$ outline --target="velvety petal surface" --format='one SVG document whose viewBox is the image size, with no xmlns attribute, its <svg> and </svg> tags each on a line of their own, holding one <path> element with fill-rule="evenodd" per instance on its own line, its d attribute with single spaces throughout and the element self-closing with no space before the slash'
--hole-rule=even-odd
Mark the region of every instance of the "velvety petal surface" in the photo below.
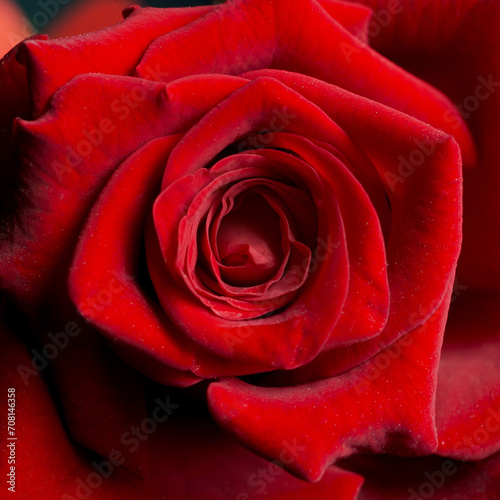
<svg viewBox="0 0 500 500">
<path fill-rule="evenodd" d="M 261 364 L 250 361 L 245 361 L 237 358 L 218 356 L 204 347 L 194 360 L 191 368 L 194 374 L 204 378 L 212 378 L 221 376 L 238 375 L 245 375 L 253 373 L 260 373 L 268 370 L 269 366 L 265 364 Z M 147 251 L 147 255 L 151 278 L 157 289 L 161 290 L 171 288 L 171 281 L 165 272 L 161 272 L 164 260 L 158 240 L 155 233 L 152 220 L 150 220 L 146 228 L 145 238 Z M 237 341 L 252 335 L 253 329 L 248 322 L 241 322 L 233 325 L 234 329 L 233 334 Z M 226 335 L 224 338 L 228 346 L 234 343 L 233 338 Z M 169 330 L 174 334 L 181 335 L 181 330 Z"/>
<path fill-rule="evenodd" d="M 157 263 L 150 262 L 150 269 L 156 271 L 152 276 L 162 304 L 182 331 L 186 332 L 198 343 L 220 355 L 266 365 L 270 368 L 278 366 L 294 366 L 315 355 L 323 345 L 340 312 L 345 297 L 347 265 L 344 245 L 340 243 L 318 269 L 318 275 L 314 279 L 314 283 L 328 283 L 331 291 L 336 289 L 337 297 L 333 294 L 329 301 L 331 316 L 318 315 L 311 316 L 302 314 L 308 304 L 323 304 L 324 295 L 318 286 L 307 286 L 295 303 L 269 318 L 259 318 L 246 321 L 229 321 L 217 316 L 195 300 L 179 279 L 175 281 L 161 276 Z M 222 172 L 221 178 L 231 176 L 228 181 L 217 183 L 217 166 L 212 170 L 198 170 L 195 174 L 184 177 L 162 192 L 155 207 L 156 226 L 165 261 L 170 264 L 175 261 L 177 237 L 182 217 L 197 217 L 197 205 L 190 205 L 195 194 L 211 187 L 212 181 L 217 187 L 232 180 L 233 172 Z M 294 173 L 294 177 L 304 176 L 304 182 L 312 175 L 296 158 L 276 151 L 272 157 L 271 152 L 263 157 L 256 155 L 241 155 L 242 168 L 248 165 L 261 169 L 265 165 L 273 175 L 287 176 L 287 169 Z M 343 227 L 334 201 L 330 203 L 325 197 L 324 204 L 333 206 L 322 224 L 332 236 L 332 241 L 343 241 Z M 244 336 L 240 333 L 242 329 L 248 329 Z M 273 159 L 273 163 L 269 164 L 269 159 Z M 246 168 L 241 169 L 247 175 Z"/>
<path fill-rule="evenodd" d="M 12 209 L 14 189 L 7 189 L 16 185 L 16 173 L 13 167 L 14 151 L 12 141 L 14 121 L 18 116 L 27 119 L 31 117 L 30 110 L 30 101 L 26 67 L 17 61 L 18 45 L 0 60 L 0 70 L 2 74 L 0 81 L 0 103 L 2 110 L 0 117 L 0 152 L 3 158 L 0 176 L 2 180 L 0 191 L 1 204 L 0 210 Z M 46 36 L 38 36 L 34 38 L 46 40 Z M 5 226 L 1 231 L 4 235 L 8 232 Z M 6 223 L 2 219 L 2 225 Z"/>
<path fill-rule="evenodd" d="M 30 363 L 23 364 L 18 370 L 24 383 L 29 386 L 36 379 L 44 376 L 51 377 L 52 383 L 50 387 L 58 399 L 59 409 L 70 437 L 90 450 L 106 457 L 114 450 L 119 450 L 126 460 L 125 467 L 135 475 L 141 477 L 147 474 L 148 464 L 147 446 L 142 447 L 134 453 L 130 454 L 121 439 L 123 433 L 136 421 L 144 418 L 146 409 L 142 386 L 138 374 L 117 358 L 98 333 L 79 316 L 65 296 L 58 297 L 56 305 L 45 311 L 33 336 L 35 340 L 30 353 L 33 359 Z M 96 425 L 97 420 L 102 425 Z"/>
<path fill-rule="evenodd" d="M 210 77 L 204 79 L 204 91 L 199 93 L 196 103 L 190 102 L 193 82 L 189 79 L 184 86 L 178 82 L 169 86 L 128 77 L 110 77 L 104 81 L 99 75 L 85 75 L 74 79 L 57 92 L 47 113 L 37 121 L 18 121 L 15 132 L 16 145 L 19 149 L 19 183 L 25 188 L 16 201 L 17 216 L 7 220 L 8 226 L 7 237 L 0 242 L 4 256 L 0 265 L 0 275 L 3 285 L 26 303 L 37 303 L 52 284 L 66 279 L 61 261 L 70 263 L 72 250 L 88 211 L 95 198 L 111 174 L 127 156 L 151 139 L 177 133 L 188 128 L 202 115 L 235 88 L 241 85 L 241 79 Z M 75 123 L 74 116 L 79 116 L 80 120 Z"/>
<path fill-rule="evenodd" d="M 301 449 L 293 448 L 293 442 L 284 442 L 279 459 L 274 462 L 268 462 L 247 450 L 218 428 L 203 410 L 186 408 L 181 406 L 158 431 L 152 444 L 152 483 L 157 485 L 160 491 L 168 491 L 172 497 L 184 500 L 248 500 L 256 498 L 267 500 L 355 500 L 363 481 L 362 477 L 335 467 L 329 467 L 320 482 L 311 484 L 293 476 L 283 469 L 284 465 L 295 460 Z"/>
<path fill-rule="evenodd" d="M 346 241 L 349 257 L 349 289 L 339 322 L 331 333 L 325 349 L 373 336 L 381 332 L 386 323 L 389 310 L 389 292 L 388 288 L 385 246 L 377 214 L 367 194 L 342 160 L 313 144 L 306 138 L 290 134 L 278 133 L 273 135 L 269 146 L 291 150 L 313 166 L 316 171 L 322 176 L 338 198 L 341 216 L 346 234 Z M 335 244 L 330 235 L 323 235 L 317 241 L 318 247 L 315 259 L 320 262 L 333 250 Z M 356 200 L 356 209 L 353 211 L 353 200 Z M 359 228 L 363 228 L 361 238 Z"/>
<path fill-rule="evenodd" d="M 196 23 L 196 29 L 182 29 L 159 38 L 151 44 L 137 68 L 136 74 L 145 77 L 148 67 L 159 66 L 165 82 L 191 74 L 207 73 L 238 74 L 264 68 L 277 68 L 311 76 L 339 86 L 409 114 L 446 131 L 451 131 L 450 122 L 443 118 L 448 115 L 459 125 L 454 131 L 467 162 L 475 162 L 474 146 L 460 116 L 446 97 L 424 82 L 405 72 L 351 35 L 338 23 L 314 0 L 282 1 L 237 1 L 225 3 Z M 316 55 L 308 58 L 301 57 L 303 53 Z M 205 39 L 211 39 L 214 43 L 206 44 Z M 365 74 L 370 74 L 372 78 L 366 79 Z M 224 33 L 224 37 L 219 36 L 220 31 Z"/>
<path fill-rule="evenodd" d="M 389 345 L 404 333 L 423 323 L 440 304 L 454 271 L 461 243 L 461 156 L 455 141 L 448 136 L 412 118 L 331 85 L 296 74 L 274 71 L 255 72 L 257 78 L 262 74 L 272 75 L 299 92 L 311 102 L 319 105 L 335 122 L 355 145 L 372 161 L 384 185 L 392 210 L 391 228 L 386 247 L 389 287 L 391 298 L 389 319 L 380 336 L 345 348 L 334 349 L 319 355 L 310 367 L 306 367 L 296 378 L 288 378 L 289 384 L 336 375 L 377 353 L 383 345 Z M 394 133 L 394 123 L 406 133 Z M 430 273 L 434 276 L 433 280 L 427 279 Z"/>
<path fill-rule="evenodd" d="M 389 16 L 383 25 L 379 23 L 378 33 L 371 41 L 375 48 L 393 59 L 399 64 L 437 87 L 450 98 L 471 131 L 479 156 L 479 168 L 464 171 L 464 241 L 458 270 L 461 281 L 471 287 L 497 290 L 500 277 L 500 267 L 497 256 L 500 250 L 500 232 L 490 230 L 500 224 L 498 198 L 500 182 L 498 166 L 499 160 L 498 143 L 500 94 L 500 42 L 497 35 L 500 25 L 500 7 L 497 2 L 489 0 L 465 0 L 459 2 L 437 1 L 400 2 L 398 12 Z M 390 12 L 387 0 L 368 0 L 361 2 L 380 12 Z M 453 116 L 447 112 L 445 119 L 451 126 L 451 134 L 461 127 Z"/>
<path fill-rule="evenodd" d="M 340 466 L 364 476 L 365 481 L 357 500 L 421 500 L 430 498 L 438 500 L 500 500 L 500 456 L 497 454 L 480 462 L 464 462 L 444 457 L 433 456 L 418 458 L 405 458 L 390 456 L 380 457 L 361 456 L 342 461 Z"/>
<path fill-rule="evenodd" d="M 370 361 L 336 377 L 310 384 L 283 388 L 266 388 L 254 386 L 237 379 L 224 379 L 209 386 L 208 399 L 211 411 L 219 425 L 230 432 L 241 442 L 269 459 L 277 459 L 284 440 L 293 441 L 302 452 L 287 468 L 300 476 L 312 481 L 318 481 L 332 462 L 357 452 L 396 453 L 403 455 L 424 455 L 433 452 L 437 446 L 434 411 L 439 355 L 449 302 L 445 300 L 426 323 L 409 334 L 395 355 L 388 349 L 380 352 L 380 365 L 374 374 Z"/>
<path fill-rule="evenodd" d="M 212 6 L 182 9 L 158 9 L 152 8 L 140 9 L 132 8 L 127 12 L 128 16 L 124 21 L 112 27 L 90 34 L 41 42 L 37 41 L 28 41 L 23 46 L 21 59 L 28 69 L 29 83 L 34 115 L 38 118 L 44 110 L 51 96 L 62 86 L 75 76 L 87 73 L 100 73 L 110 75 L 131 75 L 143 52 L 149 44 L 159 36 L 189 23 L 211 10 Z M 144 78 L 155 81 L 161 81 L 161 74 L 155 64 L 146 68 Z"/>
<path fill-rule="evenodd" d="M 361 41 L 366 42 L 368 37 L 367 29 L 368 27 L 372 12 L 370 8 L 352 3 L 348 1 L 338 0 L 318 0 L 321 7 L 327 11 L 330 16 Z"/>
<path fill-rule="evenodd" d="M 2 384 L 0 391 L 3 400 L 7 403 L 8 388 L 15 388 L 15 437 L 17 438 L 15 450 L 16 464 L 15 496 L 22 498 L 53 498 L 74 499 L 86 494 L 93 494 L 93 498 L 104 500 L 120 498 L 127 500 L 138 500 L 144 498 L 145 493 L 150 498 L 154 498 L 137 477 L 122 467 L 116 467 L 108 480 L 104 481 L 91 464 L 93 459 L 97 465 L 101 463 L 98 456 L 94 455 L 92 460 L 85 448 L 78 445 L 69 437 L 56 405 L 52 398 L 51 392 L 42 375 L 34 376 L 26 385 L 20 371 L 20 366 L 30 366 L 31 358 L 22 342 L 2 324 L 2 338 L 3 346 L 0 354 L 2 358 L 0 366 Z M 7 411 L 3 411 L 0 421 L 1 432 L 4 436 L 8 436 Z M 1 461 L 1 469 L 5 482 L 3 486 L 7 492 L 7 473 L 9 465 L 6 459 Z M 98 421 L 109 431 L 109 423 L 104 421 L 102 413 L 94 422 Z M 96 486 L 88 489 L 89 493 L 80 484 L 88 482 Z"/>
<path fill-rule="evenodd" d="M 177 143 L 179 136 L 171 136 L 151 141 L 131 155 L 114 174 L 94 206 L 82 232 L 71 269 L 69 283 L 71 296 L 83 317 L 101 329 L 119 355 L 143 373 L 156 380 L 168 385 L 187 386 L 197 382 L 201 379 L 192 373 L 207 371 L 214 374 L 239 373 L 251 373 L 263 371 L 262 366 L 234 364 L 228 360 L 211 355 L 191 341 L 165 314 L 152 297 L 148 297 L 137 278 L 139 253 L 143 235 L 145 220 L 155 194 L 158 190 L 166 159 L 173 146 Z M 136 200 L 133 211 L 130 210 L 130 199 Z"/>
<path fill-rule="evenodd" d="M 132 347 L 127 359 L 150 377 L 169 385 L 188 385 L 196 382 L 199 378 L 182 373 L 190 367 L 193 357 L 191 345 L 175 335 L 168 335 L 164 331 L 168 326 L 168 322 L 160 308 L 144 295 L 137 280 L 139 254 L 146 214 L 158 189 L 168 155 L 178 140 L 178 135 L 152 141 L 134 153 L 117 171 L 104 190 L 98 202 L 94 204 L 91 215 L 86 224 L 81 236 L 70 273 L 70 293 L 82 316 L 100 328 L 113 343 L 118 345 L 121 353 Z M 134 200 L 134 209 L 130 210 L 130 200 Z M 155 361 L 162 361 L 162 370 Z"/>
<path fill-rule="evenodd" d="M 126 462 L 95 493 L 96 498 L 153 499 L 167 493 L 177 499 L 336 499 L 498 498 L 500 416 L 497 294 L 472 291 L 473 287 L 498 290 L 498 117 L 500 7 L 492 0 L 406 2 L 383 19 L 389 2 L 366 0 L 376 13 L 370 20 L 366 7 L 337 0 L 230 0 L 222 6 L 187 9 L 127 9 L 125 21 L 100 33 L 54 41 L 31 39 L 0 62 L 7 77 L 0 82 L 6 112 L 0 123 L 0 150 L 9 166 L 0 176 L 18 196 L 6 198 L 5 223 L 0 232 L 0 285 L 39 322 L 33 346 L 40 350 L 48 341 L 60 348 L 49 370 L 21 375 L 20 362 L 33 366 L 24 346 L 5 328 L 1 379 L 19 389 L 19 433 L 35 446 L 20 451 L 19 492 L 29 491 L 26 479 L 46 485 L 23 495 L 80 497 L 77 480 L 87 481 L 96 468 L 88 464 L 119 450 Z M 242 313 L 243 322 L 229 321 L 246 299 L 233 289 L 279 280 L 287 269 L 276 261 L 318 263 L 287 220 L 289 206 L 267 191 L 258 192 L 271 209 L 262 212 L 289 238 L 270 238 L 266 264 L 255 283 L 233 264 L 247 251 L 243 237 L 257 247 L 264 237 L 254 226 L 235 236 L 228 214 L 209 210 L 211 193 L 203 193 L 216 179 L 218 160 L 229 151 L 235 162 L 251 155 L 261 170 L 300 170 L 306 163 L 316 168 L 330 204 L 318 195 L 320 220 L 310 235 L 326 236 L 327 255 L 316 273 L 296 286 L 305 292 L 287 309 L 269 317 L 272 308 Z M 160 383 L 184 388 L 212 377 L 192 390 L 208 388 L 208 406 L 221 431 L 203 413 L 182 408 L 136 450 L 124 448 L 123 435 L 145 419 L 141 377 L 116 358 L 109 346 L 128 364 Z M 357 453 L 387 453 L 406 456 L 433 454 L 485 461 L 465 463 L 437 457 L 394 459 L 349 458 L 344 462 L 350 473 L 331 464 Z M 465 241 L 458 277 L 469 287 L 462 297 L 452 286 L 462 235 L 462 165 L 473 166 L 465 175 Z M 80 331 L 61 348 L 48 329 L 63 332 L 72 321 Z M 210 247 L 210 293 L 206 276 L 198 275 L 199 253 Z M 368 47 L 371 42 L 419 77 L 406 72 Z M 213 222 L 203 241 L 198 230 L 205 217 Z M 146 487 L 136 476 L 147 478 L 149 453 L 152 459 L 151 482 Z M 453 305 L 441 354 L 450 295 Z M 152 283 L 141 277 L 147 259 Z M 68 280 L 75 308 L 66 299 Z"/>
<path fill-rule="evenodd" d="M 436 414 L 439 440 L 438 454 L 464 460 L 479 460 L 496 452 L 500 449 L 500 352 L 499 334 L 500 330 L 500 322 L 498 313 L 500 306 L 500 296 L 495 293 L 456 289 L 445 336 L 439 371 Z"/>
</svg>

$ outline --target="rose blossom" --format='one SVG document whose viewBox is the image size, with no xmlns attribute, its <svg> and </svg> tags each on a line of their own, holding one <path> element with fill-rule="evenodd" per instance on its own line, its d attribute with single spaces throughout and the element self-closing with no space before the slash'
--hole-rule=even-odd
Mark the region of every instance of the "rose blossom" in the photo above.
<svg viewBox="0 0 500 500">
<path fill-rule="evenodd" d="M 33 448 L 17 447 L 17 487 L 37 497 L 86 498 L 94 493 L 106 498 L 290 498 L 427 498 L 431 495 L 492 499 L 498 485 L 499 410 L 495 312 L 498 243 L 495 228 L 495 115 L 498 61 L 493 58 L 499 7 L 493 2 L 462 5 L 451 14 L 438 2 L 432 15 L 439 29 L 424 23 L 429 5 L 392 2 L 363 5 L 329 0 L 234 0 L 220 6 L 185 9 L 127 8 L 123 22 L 107 30 L 65 39 L 30 38 L 1 61 L 2 126 L 0 138 L 5 168 L 0 274 L 5 295 L 5 376 L 17 399 L 17 435 Z M 481 56 L 463 72 L 459 63 L 473 52 L 477 26 L 491 26 Z M 464 180 L 464 244 L 457 269 L 462 240 L 462 169 Z"/>
</svg>

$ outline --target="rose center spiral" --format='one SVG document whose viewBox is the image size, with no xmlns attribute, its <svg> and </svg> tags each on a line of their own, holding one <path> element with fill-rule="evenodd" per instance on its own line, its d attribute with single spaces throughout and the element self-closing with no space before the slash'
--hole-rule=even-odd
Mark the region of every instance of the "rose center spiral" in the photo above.
<svg viewBox="0 0 500 500">
<path fill-rule="evenodd" d="M 281 246 L 281 229 L 279 216 L 264 197 L 257 193 L 245 193 L 236 199 L 232 210 L 227 213 L 221 220 L 217 237 L 217 248 L 219 256 L 221 276 L 226 283 L 235 286 L 253 286 L 264 282 L 272 278 L 278 270 L 284 258 Z"/>
</svg>

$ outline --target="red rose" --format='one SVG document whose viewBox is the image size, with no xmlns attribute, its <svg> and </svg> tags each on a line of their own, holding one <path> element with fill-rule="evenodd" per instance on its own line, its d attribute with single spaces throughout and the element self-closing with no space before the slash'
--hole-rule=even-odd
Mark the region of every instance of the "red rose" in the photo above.
<svg viewBox="0 0 500 500">
<path fill-rule="evenodd" d="M 234 0 L 220 6 L 185 9 L 126 9 L 124 22 L 104 31 L 66 39 L 30 38 L 1 60 L 1 143 L 5 179 L 0 274 L 5 295 L 5 395 L 13 408 L 4 431 L 33 446 L 28 450 L 14 443 L 9 479 L 20 492 L 30 489 L 33 498 L 148 498 L 209 499 L 232 498 L 429 498 L 429 492 L 461 498 L 493 498 L 498 482 L 499 411 L 495 308 L 498 238 L 490 228 L 495 227 L 495 116 L 483 104 L 497 106 L 498 64 L 493 33 L 476 65 L 462 72 L 461 62 L 476 49 L 470 37 L 479 26 L 495 27 L 500 14 L 497 4 L 486 1 L 458 9 L 438 4 L 431 16 L 439 29 L 420 20 L 428 7 L 391 1 L 371 7 L 330 0 Z M 382 485 L 384 474 L 395 468 L 389 458 L 347 457 L 362 453 L 424 458 L 398 459 L 399 481 L 390 492 Z M 465 243 L 456 278 L 462 235 L 462 168 L 469 171 L 465 179 Z M 440 357 L 450 301 L 447 340 Z M 484 460 L 470 466 L 454 460 Z M 488 252 L 478 264 L 478 252 Z"/>
</svg>

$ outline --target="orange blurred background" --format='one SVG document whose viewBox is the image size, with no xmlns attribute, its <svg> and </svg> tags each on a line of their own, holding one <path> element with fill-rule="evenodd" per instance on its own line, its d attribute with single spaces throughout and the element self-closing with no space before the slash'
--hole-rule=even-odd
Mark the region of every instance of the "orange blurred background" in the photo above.
<svg viewBox="0 0 500 500">
<path fill-rule="evenodd" d="M 114 24 L 122 20 L 122 12 L 124 8 L 134 4 L 143 6 L 148 5 L 159 7 L 174 7 L 215 3 L 220 3 L 221 0 L 99 0 L 0 0 L 0 57 L 7 53 L 11 48 L 24 39 L 36 33 L 46 33 L 52 38 L 74 35 L 97 30 Z"/>
<path fill-rule="evenodd" d="M 23 9 L 18 3 L 12 0 L 0 0 L 0 57 L 7 53 L 11 48 L 27 37 L 37 33 L 47 33 L 52 38 L 68 36 L 97 30 L 116 23 L 122 20 L 122 10 L 132 4 L 141 4 L 141 0 L 40 0 L 27 11 Z"/>
</svg>

